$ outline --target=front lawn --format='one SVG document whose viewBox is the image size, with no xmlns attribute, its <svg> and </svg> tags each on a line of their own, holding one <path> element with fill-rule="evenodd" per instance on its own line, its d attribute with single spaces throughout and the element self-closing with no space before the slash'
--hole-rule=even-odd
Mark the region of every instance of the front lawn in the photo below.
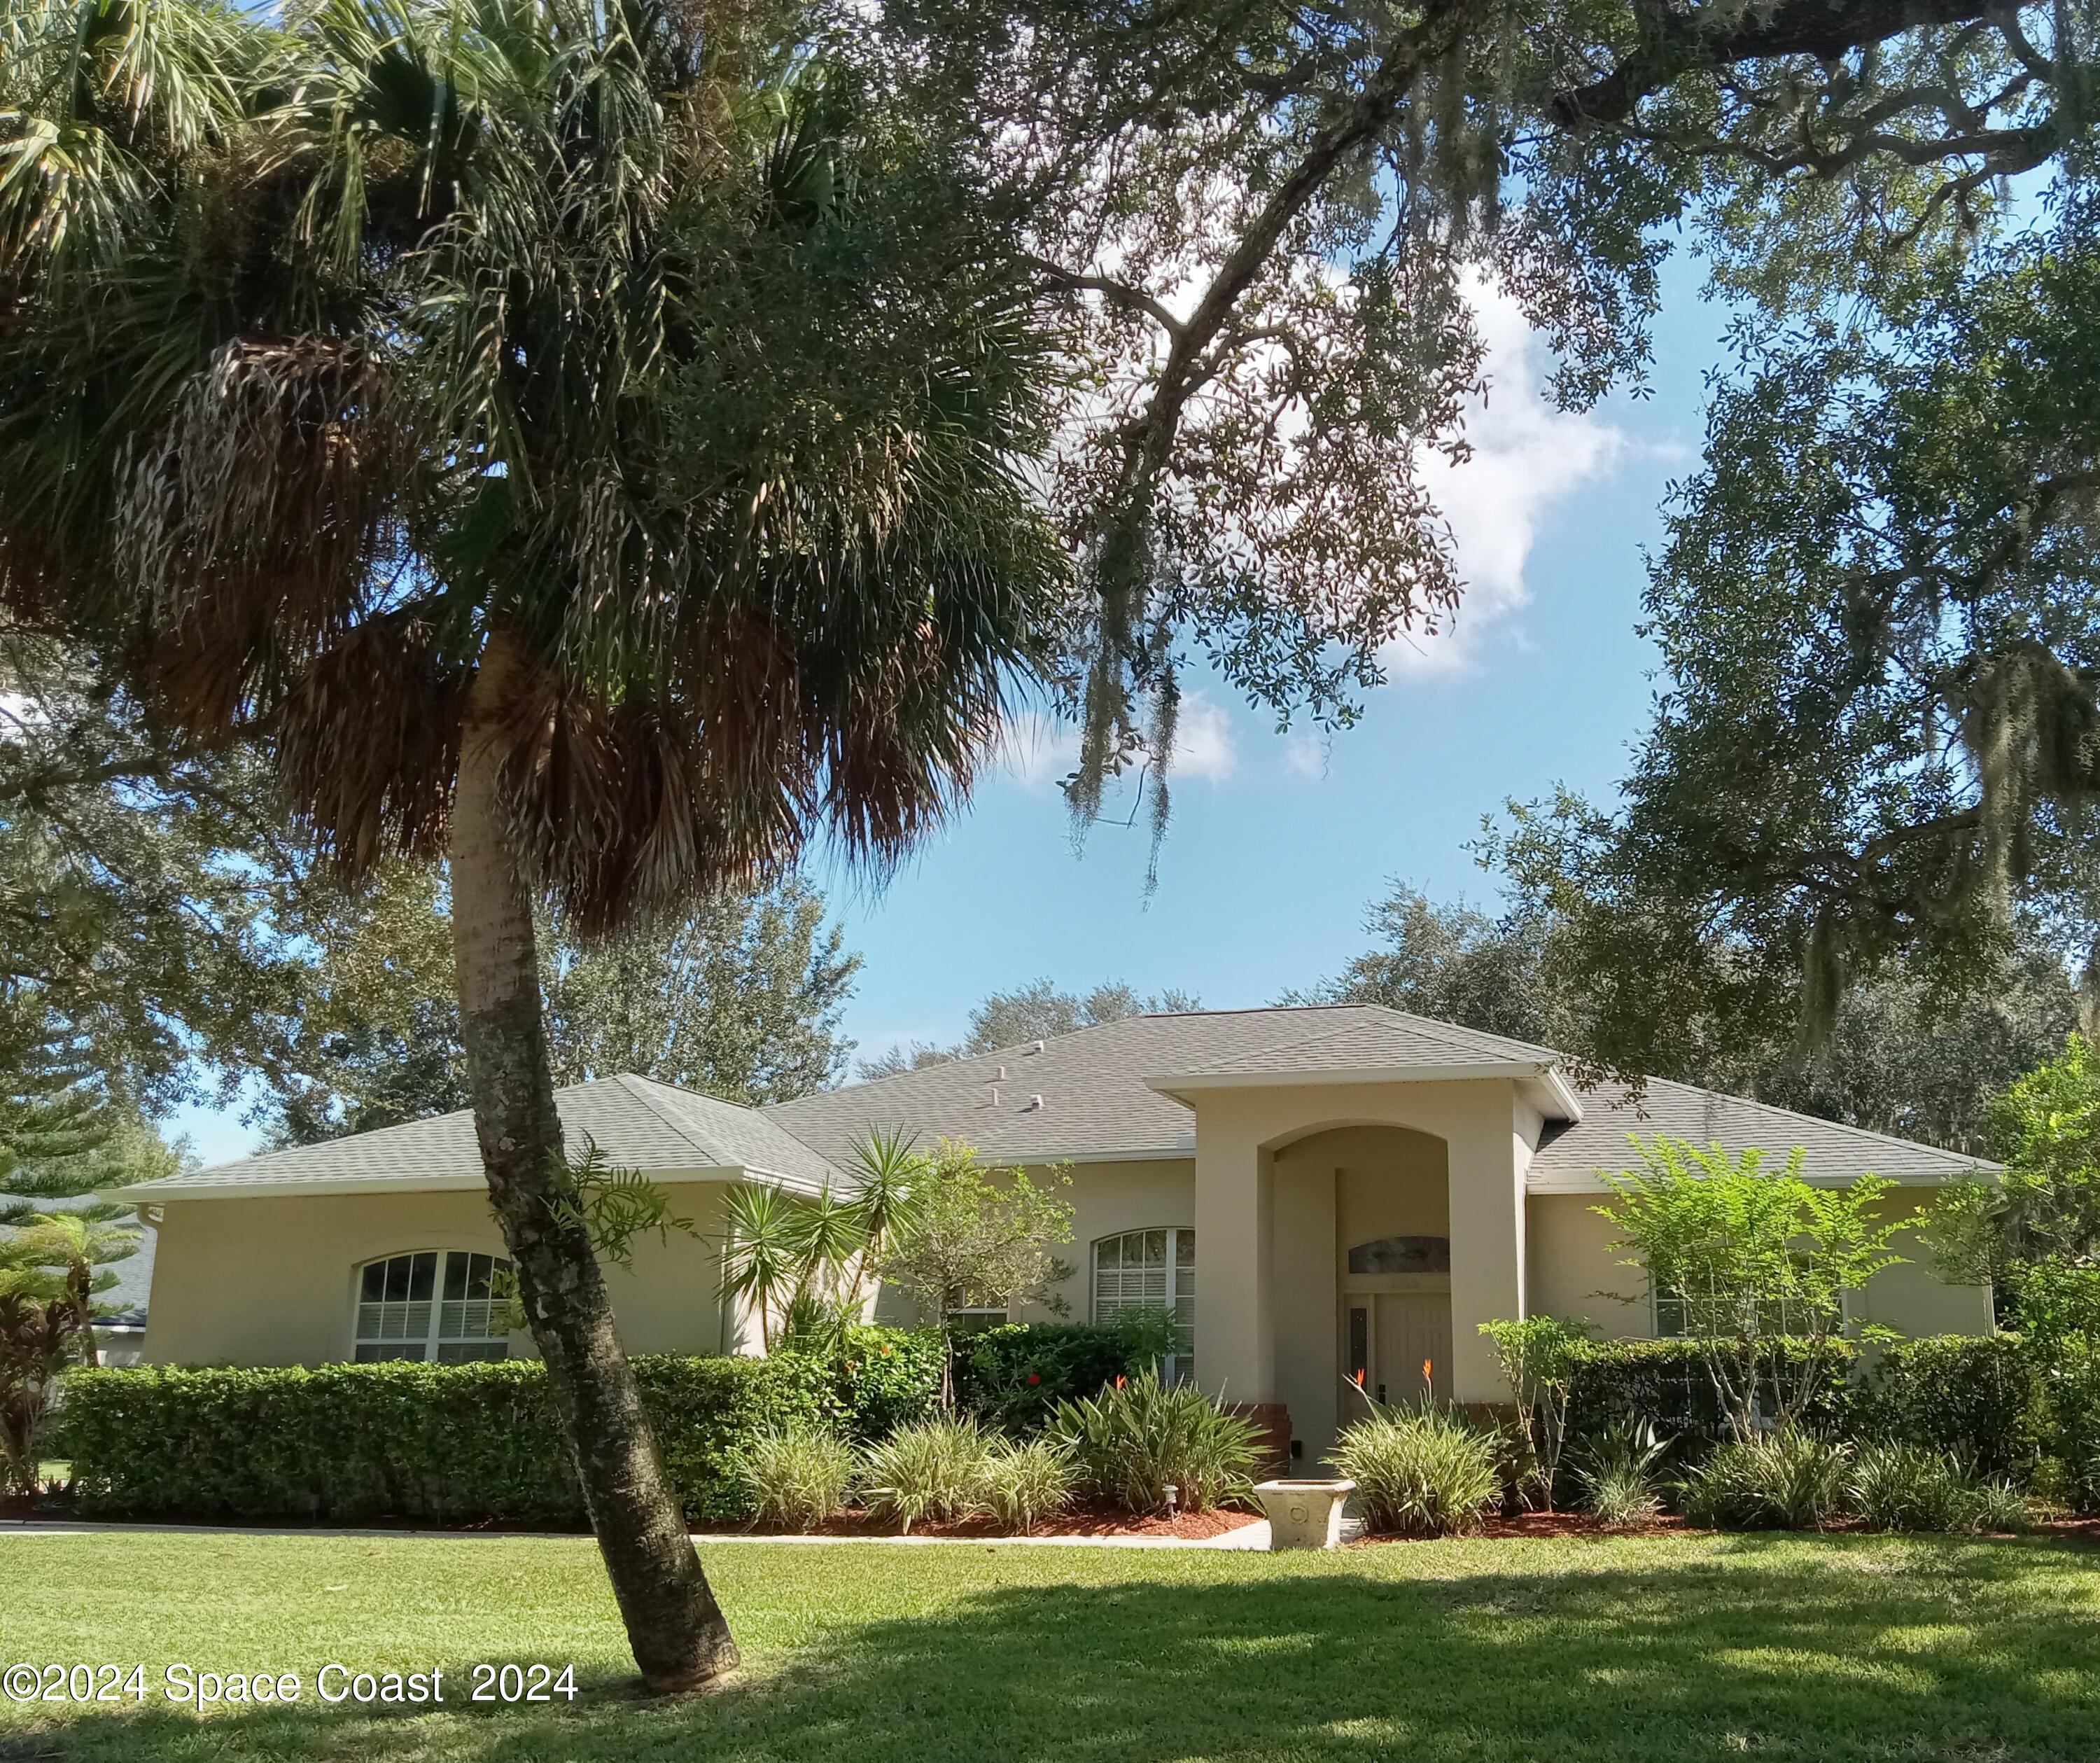
<svg viewBox="0 0 2100 1763">
<path fill-rule="evenodd" d="M 608 1592 L 588 1540 L 495 1536 L 289 1537 L 139 1533 L 0 1537 L 0 1662 L 145 1662 L 157 1686 L 162 1668 L 300 1672 L 309 1686 L 299 1707 L 194 1717 L 151 1699 L 143 1711 L 0 1706 L 0 1760 L 360 1760 L 379 1763 L 811 1760 L 927 1763 L 942 1759 L 1388 1758 L 1472 1763 L 1718 1758 L 2087 1761 L 2100 1750 L 2100 1555 L 2059 1542 L 1747 1535 L 1395 1544 L 1312 1557 L 1003 1545 L 724 1544 L 707 1558 L 749 1661 L 741 1681 L 719 1695 L 660 1704 L 634 1700 Z M 359 1669 L 448 1670 L 443 1711 L 373 1714 L 314 1703 L 312 1676 L 330 1660 Z M 573 1662 L 579 1697 L 549 1708 L 474 1708 L 457 1701 L 472 1662 Z"/>
</svg>

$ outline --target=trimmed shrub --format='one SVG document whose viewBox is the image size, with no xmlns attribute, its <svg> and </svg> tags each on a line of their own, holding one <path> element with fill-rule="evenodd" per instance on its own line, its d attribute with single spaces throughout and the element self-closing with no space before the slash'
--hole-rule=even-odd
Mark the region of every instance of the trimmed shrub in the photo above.
<svg viewBox="0 0 2100 1763">
<path fill-rule="evenodd" d="M 581 1522 L 584 1510 L 537 1360 L 451 1365 L 397 1362 L 308 1368 L 79 1369 L 67 1376 L 61 1433 L 82 1511 L 93 1515 L 165 1513 L 350 1521 L 384 1515 L 445 1522 Z M 750 1501 L 736 1467 L 740 1447 L 767 1429 L 820 1425 L 832 1418 L 832 1368 L 822 1363 L 779 1354 L 769 1359 L 642 1356 L 633 1363 L 672 1480 L 689 1518 L 716 1522 L 745 1518 Z"/>
<path fill-rule="evenodd" d="M 1855 1425 L 1861 1437 L 1908 1443 L 1951 1456 L 1985 1476 L 2030 1480 L 2047 1447 L 2050 1429 L 2048 1396 L 2030 1350 L 2016 1335 L 1926 1337 L 1890 1345 L 1875 1354 L 1855 1404 Z"/>
<path fill-rule="evenodd" d="M 1141 1311 L 1110 1324 L 1016 1323 L 982 1331 L 956 1341 L 955 1376 L 956 1403 L 990 1425 L 1016 1434 L 1039 1429 L 1063 1403 L 1091 1397 L 1120 1376 L 1133 1380 L 1172 1348 L 1172 1320 L 1164 1310 Z"/>
<path fill-rule="evenodd" d="M 1229 1412 L 1192 1385 L 1166 1385 L 1149 1367 L 1136 1376 L 1104 1389 L 1095 1397 L 1061 1403 L 1051 1421 L 1049 1434 L 1073 1454 L 1083 1488 L 1128 1512 L 1142 1514 L 1167 1510 L 1168 1487 L 1175 1488 L 1180 1509 L 1196 1512 L 1248 1492 L 1260 1442 L 1258 1429 L 1245 1417 Z"/>
<path fill-rule="evenodd" d="M 1851 1446 L 1829 1441 L 1802 1428 L 1789 1427 L 1751 1438 L 1727 1440 L 1704 1462 L 1691 1470 L 1682 1484 L 1682 1510 L 1692 1522 L 1709 1527 L 1821 1530 L 1846 1509 Z"/>
<path fill-rule="evenodd" d="M 841 1509 L 856 1466 L 850 1447 L 836 1434 L 811 1427 L 768 1429 L 748 1441 L 738 1455 L 737 1470 L 746 1490 L 752 1520 L 804 1531 L 823 1522 Z"/>
<path fill-rule="evenodd" d="M 907 1533 L 914 1522 L 960 1519 L 978 1510 L 990 1440 L 974 1419 L 967 1416 L 941 1416 L 902 1428 L 865 1451 L 861 1474 L 861 1496 L 869 1512 L 879 1519 L 895 1520 Z"/>
<path fill-rule="evenodd" d="M 1463 1534 L 1479 1529 L 1484 1518 L 1499 1502 L 1503 1479 L 1497 1438 L 1439 1409 L 1384 1409 L 1351 1425 L 1342 1432 L 1331 1460 L 1342 1474 L 1355 1480 L 1367 1529 L 1378 1532 L 1430 1537 Z"/>
<path fill-rule="evenodd" d="M 1683 1454 L 1693 1456 L 1723 1443 L 1729 1432 L 1698 1343 L 1687 1339 L 1590 1341 L 1577 1345 L 1568 1423 L 1570 1436 L 1603 1434 L 1614 1421 L 1650 1423 Z M 1802 1421 L 1811 1429 L 1837 1435 L 1849 1430 L 1854 1391 L 1850 1379 L 1857 1350 L 1851 1342 L 1835 1343 L 1818 1387 L 1807 1403 Z M 1773 1343 L 1773 1359 L 1782 1367 L 1798 1365 L 1804 1350 L 1798 1342 L 1781 1340 Z"/>
<path fill-rule="evenodd" d="M 939 1409 L 942 1378 L 942 1346 L 939 1332 L 869 1326 L 849 1328 L 836 1370 L 837 1398 L 845 1431 L 857 1443 L 871 1443 L 901 1428 L 930 1419 Z"/>
<path fill-rule="evenodd" d="M 1039 1519 L 1065 1512 L 1074 1500 L 1078 1476 L 1069 1452 L 1054 1439 L 1039 1437 L 1020 1441 L 995 1434 L 991 1438 L 980 1470 L 979 1502 L 982 1510 L 1004 1530 L 1026 1534 Z"/>
</svg>

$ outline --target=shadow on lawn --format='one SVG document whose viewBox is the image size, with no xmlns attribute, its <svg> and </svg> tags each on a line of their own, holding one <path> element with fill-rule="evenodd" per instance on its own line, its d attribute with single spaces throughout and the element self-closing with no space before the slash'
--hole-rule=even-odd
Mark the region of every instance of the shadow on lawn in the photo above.
<svg viewBox="0 0 2100 1763">
<path fill-rule="evenodd" d="M 313 1708 L 196 1721 L 162 1715 L 90 1720 L 0 1749 L 0 1755 L 82 1760 L 370 1759 L 374 1763 L 579 1763 L 658 1758 L 924 1763 L 945 1759 L 1392 1756 L 1452 1763 L 1716 1758 L 1749 1752 L 1789 1760 L 1944 1759 L 1960 1763 L 2089 1759 L 2100 1747 L 2100 1632 L 2089 1607 L 2061 1611 L 2026 1569 L 2077 1575 L 2100 1569 L 2080 1550 L 1932 1541 L 1864 1548 L 1840 1540 L 1807 1551 L 1745 1537 L 1709 1561 L 1429 1580 L 1320 1568 L 1252 1580 L 1207 1566 L 1183 1580 L 1008 1587 L 964 1600 L 942 1615 L 855 1626 L 773 1673 L 704 1699 L 644 1704 L 606 1681 L 555 1713 L 504 1709 L 424 1720 L 337 1715 Z"/>
</svg>

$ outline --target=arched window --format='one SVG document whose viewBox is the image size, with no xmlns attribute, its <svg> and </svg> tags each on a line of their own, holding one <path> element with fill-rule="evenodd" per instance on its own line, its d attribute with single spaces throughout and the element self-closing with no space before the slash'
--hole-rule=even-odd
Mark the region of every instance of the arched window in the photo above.
<svg viewBox="0 0 2100 1763">
<path fill-rule="evenodd" d="M 1193 1381 L 1195 1374 L 1194 1341 L 1195 1233 L 1193 1229 L 1162 1227 L 1130 1231 L 1097 1240 L 1093 1246 L 1092 1312 L 1096 1323 L 1111 1321 L 1118 1311 L 1144 1308 L 1171 1310 L 1176 1322 L 1176 1347 L 1162 1363 L 1162 1377 L 1171 1382 Z"/>
<path fill-rule="evenodd" d="M 483 1253 L 428 1250 L 400 1254 L 366 1263 L 360 1271 L 355 1323 L 354 1358 L 360 1363 L 399 1359 L 452 1363 L 507 1358 L 509 1302 L 494 1291 L 495 1275 L 510 1272 L 508 1261 Z"/>
<path fill-rule="evenodd" d="M 1357 1275 L 1449 1273 L 1450 1267 L 1450 1248 L 1449 1237 L 1425 1235 L 1392 1235 L 1353 1245 L 1348 1253 L 1348 1271 Z"/>
</svg>

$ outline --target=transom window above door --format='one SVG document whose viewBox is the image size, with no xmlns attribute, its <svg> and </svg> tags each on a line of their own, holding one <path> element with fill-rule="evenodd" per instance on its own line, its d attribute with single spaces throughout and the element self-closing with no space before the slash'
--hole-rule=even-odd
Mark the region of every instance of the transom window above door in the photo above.
<svg viewBox="0 0 2100 1763">
<path fill-rule="evenodd" d="M 1111 1321 L 1118 1312 L 1140 1309 L 1167 1310 L 1173 1313 L 1176 1346 L 1162 1361 L 1161 1375 L 1167 1382 L 1191 1382 L 1195 1376 L 1194 1336 L 1195 1231 L 1185 1227 L 1161 1227 L 1131 1231 L 1096 1240 L 1093 1247 L 1092 1310 L 1096 1323 Z"/>
<path fill-rule="evenodd" d="M 1450 1269 L 1450 1247 L 1449 1237 L 1433 1235 L 1391 1235 L 1359 1244 L 1348 1250 L 1348 1272 L 1357 1276 L 1448 1273 Z"/>
<path fill-rule="evenodd" d="M 508 1301 L 496 1291 L 496 1275 L 509 1274 L 511 1264 L 501 1257 L 474 1252 L 427 1250 L 400 1254 L 367 1263 L 360 1270 L 355 1323 L 354 1358 L 360 1363 L 404 1359 L 446 1363 L 502 1359 L 508 1356 Z"/>
</svg>

